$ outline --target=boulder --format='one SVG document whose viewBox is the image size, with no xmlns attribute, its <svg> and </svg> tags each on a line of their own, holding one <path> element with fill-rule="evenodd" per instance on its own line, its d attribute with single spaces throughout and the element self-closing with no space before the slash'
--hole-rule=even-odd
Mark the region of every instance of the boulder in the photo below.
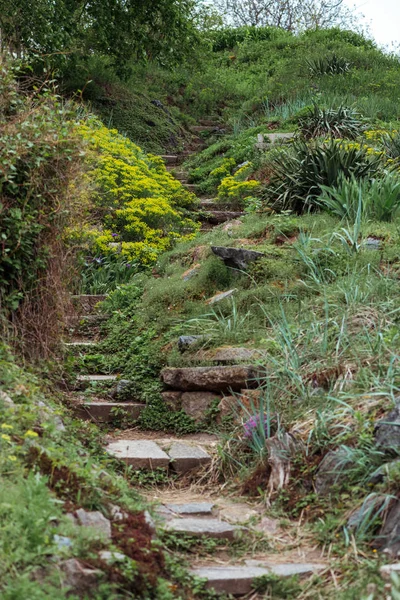
<svg viewBox="0 0 400 600">
<path fill-rule="evenodd" d="M 210 409 L 215 400 L 221 400 L 221 396 L 215 393 L 204 391 L 195 391 L 193 392 L 186 392 L 181 395 L 181 407 L 183 411 L 197 422 L 200 422 L 204 420 L 206 411 Z"/>
<path fill-rule="evenodd" d="M 261 371 L 252 366 L 242 365 L 235 365 L 233 366 L 199 367 L 177 368 L 165 368 L 161 373 L 161 378 L 165 385 L 175 390 L 190 391 L 214 391 L 218 392 L 227 391 L 231 389 L 237 391 L 247 387 L 256 386 L 258 379 L 262 376 Z"/>
<path fill-rule="evenodd" d="M 328 452 L 328 453 L 321 462 L 318 469 L 315 483 L 315 487 L 318 494 L 323 495 L 328 495 L 334 486 L 338 486 L 340 482 L 346 479 L 346 469 L 354 464 L 345 448 L 339 448 L 338 450 Z"/>
<path fill-rule="evenodd" d="M 86 568 L 79 560 L 72 558 L 59 563 L 59 567 L 64 576 L 64 584 L 72 591 L 80 595 L 83 593 L 92 591 L 94 586 L 98 585 L 98 581 L 102 574 L 101 570 Z"/>
<path fill-rule="evenodd" d="M 167 406 L 169 408 L 174 411 L 178 411 L 181 409 L 182 403 L 181 401 L 182 393 L 181 391 L 166 391 L 161 394 L 163 400 Z"/>
<path fill-rule="evenodd" d="M 203 340 L 207 340 L 208 336 L 200 335 L 184 335 L 179 337 L 178 342 L 178 348 L 180 352 L 183 352 L 187 350 L 198 343 Z"/>
<path fill-rule="evenodd" d="M 382 527 L 374 541 L 374 545 L 392 557 L 397 557 L 400 551 L 400 501 L 396 498 L 391 502 Z"/>
<path fill-rule="evenodd" d="M 251 250 L 247 250 L 243 248 L 222 247 L 212 246 L 211 249 L 214 254 L 223 260 L 226 266 L 241 270 L 246 270 L 249 264 L 264 257 L 264 253 Z"/>
<path fill-rule="evenodd" d="M 394 452 L 398 452 L 400 449 L 400 405 L 398 405 L 393 409 L 385 417 L 376 423 L 375 428 L 375 438 L 376 446 L 383 451 Z"/>
<path fill-rule="evenodd" d="M 109 520 L 103 516 L 102 512 L 96 511 L 86 511 L 83 509 L 78 509 L 76 512 L 77 517 L 80 524 L 85 527 L 89 527 L 93 529 L 98 533 L 100 537 L 111 539 L 111 524 Z"/>
</svg>

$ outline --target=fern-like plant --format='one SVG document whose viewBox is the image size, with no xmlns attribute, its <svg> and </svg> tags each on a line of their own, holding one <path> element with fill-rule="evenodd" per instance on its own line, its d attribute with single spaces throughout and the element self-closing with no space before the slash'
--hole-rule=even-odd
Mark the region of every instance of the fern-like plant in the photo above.
<svg viewBox="0 0 400 600">
<path fill-rule="evenodd" d="M 306 63 L 312 76 L 335 75 L 347 73 L 351 67 L 351 63 L 344 58 L 334 53 L 329 55 L 307 60 Z"/>
</svg>

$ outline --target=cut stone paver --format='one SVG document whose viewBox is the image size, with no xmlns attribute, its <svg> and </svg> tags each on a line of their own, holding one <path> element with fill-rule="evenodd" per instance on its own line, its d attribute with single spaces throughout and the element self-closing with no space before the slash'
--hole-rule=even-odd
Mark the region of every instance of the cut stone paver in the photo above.
<svg viewBox="0 0 400 600">
<path fill-rule="evenodd" d="M 172 468 L 177 472 L 181 474 L 185 473 L 191 470 L 211 463 L 211 458 L 207 452 L 200 447 L 182 443 L 180 442 L 176 442 L 169 448 L 168 453 L 172 461 Z"/>
<path fill-rule="evenodd" d="M 179 161 L 179 157 L 176 155 L 161 155 L 161 159 L 168 165 L 177 164 Z"/>
<path fill-rule="evenodd" d="M 207 580 L 207 588 L 213 588 L 216 592 L 231 594 L 239 596 L 247 594 L 251 592 L 253 582 L 256 578 L 271 574 L 273 574 L 284 577 L 299 574 L 303 574 L 312 573 L 319 569 L 323 569 L 325 565 L 301 564 L 288 564 L 268 564 L 253 566 L 233 565 L 209 567 L 199 567 L 191 569 L 191 574 Z"/>
<path fill-rule="evenodd" d="M 163 525 L 163 528 L 168 531 L 179 533 L 185 533 L 197 537 L 204 537 L 218 539 L 226 539 L 233 540 L 242 529 L 225 522 L 219 520 L 215 518 L 210 518 L 193 517 L 189 518 L 175 518 L 168 521 Z"/>
<path fill-rule="evenodd" d="M 78 405 L 75 409 L 75 413 L 81 418 L 106 423 L 112 422 L 116 417 L 126 416 L 136 420 L 140 416 L 140 412 L 145 408 L 144 404 L 128 402 L 91 402 Z"/>
<path fill-rule="evenodd" d="M 148 440 L 120 440 L 109 444 L 106 449 L 109 454 L 119 459 L 136 468 L 147 468 L 151 469 L 158 468 L 167 468 L 170 462 L 170 458 L 155 442 Z"/>
</svg>

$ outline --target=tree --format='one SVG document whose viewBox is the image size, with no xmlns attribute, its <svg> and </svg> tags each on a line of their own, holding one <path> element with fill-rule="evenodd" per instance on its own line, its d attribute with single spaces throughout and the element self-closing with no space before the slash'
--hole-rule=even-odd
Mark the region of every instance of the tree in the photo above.
<svg viewBox="0 0 400 600">
<path fill-rule="evenodd" d="M 338 26 L 351 26 L 355 19 L 353 10 L 346 6 L 345 0 L 214 0 L 217 7 L 229 23 L 239 26 L 249 25 L 254 26 L 278 26 L 290 31 Z"/>
<path fill-rule="evenodd" d="M 88 56 L 94 53 L 100 53 L 110 56 L 119 67 L 130 60 L 155 59 L 163 63 L 177 61 L 195 44 L 196 33 L 194 8 L 197 4 L 195 0 L 117 0 L 33 0 L 0 0 L 0 38 L 2 49 L 8 49 L 15 55 L 22 57 L 30 55 L 77 55 Z"/>
</svg>

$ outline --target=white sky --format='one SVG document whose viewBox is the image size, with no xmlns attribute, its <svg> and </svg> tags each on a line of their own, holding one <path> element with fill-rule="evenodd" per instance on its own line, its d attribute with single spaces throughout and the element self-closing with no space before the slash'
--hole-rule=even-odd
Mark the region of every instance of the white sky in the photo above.
<svg viewBox="0 0 400 600">
<path fill-rule="evenodd" d="M 397 47 L 400 43 L 400 0 L 346 0 L 350 7 L 356 5 L 358 12 L 364 14 L 371 34 L 380 45 L 390 45 L 394 43 Z"/>
</svg>

